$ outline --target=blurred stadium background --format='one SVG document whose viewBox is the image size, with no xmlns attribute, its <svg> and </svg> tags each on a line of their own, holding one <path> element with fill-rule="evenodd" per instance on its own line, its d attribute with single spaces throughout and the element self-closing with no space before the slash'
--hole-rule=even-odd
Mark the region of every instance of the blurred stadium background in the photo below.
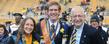
<svg viewBox="0 0 109 44">
<path fill-rule="evenodd" d="M 26 10 L 27 12 L 26 8 L 30 8 L 34 9 L 34 11 L 38 13 L 39 11 L 37 9 L 38 6 L 40 6 L 40 1 L 45 1 L 43 0 L 0 0 L 0 23 L 7 22 L 5 21 L 10 21 L 14 22 L 14 17 L 10 15 L 10 14 L 18 12 L 18 13 L 22 13 L 23 14 Z M 104 20 L 103 23 L 107 25 L 109 25 L 109 0 L 87 0 L 90 1 L 90 5 L 88 5 L 89 9 L 89 11 L 90 15 L 92 11 L 95 12 L 96 11 L 96 7 L 99 6 L 104 6 L 106 9 L 104 16 Z M 79 5 L 81 2 L 88 3 L 84 0 L 46 0 L 50 2 L 51 1 L 56 1 L 60 3 L 61 1 L 62 5 L 61 3 L 62 8 L 62 12 L 66 10 L 68 6 L 69 8 L 74 6 L 77 5 Z"/>
</svg>

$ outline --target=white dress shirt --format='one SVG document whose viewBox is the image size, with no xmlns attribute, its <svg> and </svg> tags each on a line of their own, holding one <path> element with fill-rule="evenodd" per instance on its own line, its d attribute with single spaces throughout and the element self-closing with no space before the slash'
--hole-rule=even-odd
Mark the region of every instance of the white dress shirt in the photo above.
<svg viewBox="0 0 109 44">
<path fill-rule="evenodd" d="M 58 21 L 54 22 L 54 23 L 51 22 L 49 18 L 49 20 L 50 27 L 53 23 L 54 24 L 55 27 L 54 27 L 56 30 L 56 36 L 58 34 L 60 27 L 60 25 Z"/>
<path fill-rule="evenodd" d="M 11 32 L 12 33 L 17 30 L 19 29 L 17 28 L 21 25 L 18 25 L 14 24 L 10 26 Z"/>
<path fill-rule="evenodd" d="M 78 29 L 74 28 L 77 30 L 76 35 L 76 44 L 80 44 L 81 35 L 83 30 L 84 24 L 82 24 L 82 26 Z"/>
</svg>

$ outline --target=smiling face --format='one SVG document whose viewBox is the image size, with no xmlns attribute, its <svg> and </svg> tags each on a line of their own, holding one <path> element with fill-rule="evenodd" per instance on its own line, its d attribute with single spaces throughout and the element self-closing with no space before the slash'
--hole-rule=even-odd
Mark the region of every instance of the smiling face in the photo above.
<svg viewBox="0 0 109 44">
<path fill-rule="evenodd" d="M 3 35 L 4 33 L 4 28 L 2 27 L 0 27 L 0 35 Z"/>
<path fill-rule="evenodd" d="M 49 7 L 48 11 L 49 19 L 53 20 L 57 20 L 59 16 L 60 12 L 60 11 L 57 5 L 53 5 Z"/>
<path fill-rule="evenodd" d="M 85 16 L 83 12 L 83 9 L 79 7 L 75 7 L 74 9 L 73 7 L 72 14 L 73 12 L 72 17 L 72 23 L 77 27 L 81 26 L 84 22 L 85 20 Z"/>
<path fill-rule="evenodd" d="M 34 28 L 34 23 L 31 19 L 27 19 L 24 25 L 24 32 L 27 34 L 33 33 L 32 32 Z"/>
</svg>

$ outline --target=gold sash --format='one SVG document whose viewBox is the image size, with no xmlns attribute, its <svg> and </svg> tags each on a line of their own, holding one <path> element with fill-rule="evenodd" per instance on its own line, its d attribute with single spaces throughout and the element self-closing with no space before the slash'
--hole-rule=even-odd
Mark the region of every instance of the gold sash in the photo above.
<svg viewBox="0 0 109 44">
<path fill-rule="evenodd" d="M 42 20 L 41 23 L 42 34 L 43 34 L 45 44 L 51 44 L 50 35 L 49 37 L 49 32 L 47 31 L 46 22 L 45 20 Z"/>
</svg>

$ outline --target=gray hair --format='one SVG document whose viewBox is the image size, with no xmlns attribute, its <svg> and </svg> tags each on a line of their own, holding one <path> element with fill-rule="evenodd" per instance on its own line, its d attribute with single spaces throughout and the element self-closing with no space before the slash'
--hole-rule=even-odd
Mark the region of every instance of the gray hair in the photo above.
<svg viewBox="0 0 109 44">
<path fill-rule="evenodd" d="M 75 12 L 80 12 L 85 15 L 84 10 L 81 6 L 75 6 L 71 9 L 70 14 L 70 16 L 74 15 Z"/>
</svg>

